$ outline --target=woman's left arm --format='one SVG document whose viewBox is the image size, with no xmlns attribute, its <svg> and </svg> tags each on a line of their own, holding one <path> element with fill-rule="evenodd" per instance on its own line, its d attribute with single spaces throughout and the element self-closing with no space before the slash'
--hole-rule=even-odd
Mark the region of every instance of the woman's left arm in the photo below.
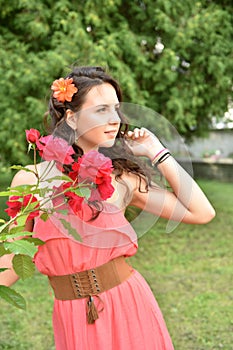
<svg viewBox="0 0 233 350">
<path fill-rule="evenodd" d="M 140 191 L 135 182 L 137 180 L 135 176 L 129 174 L 128 177 L 129 182 L 134 182 L 133 186 L 134 188 L 132 199 L 130 205 L 133 205 L 159 216 L 169 219 L 186 223 L 201 224 L 211 221 L 215 215 L 215 211 L 207 198 L 199 186 L 192 178 L 176 161 L 171 155 L 162 162 L 157 165 L 158 169 L 166 179 L 170 186 L 171 190 L 157 186 L 149 187 L 149 191 Z M 152 161 L 155 154 L 158 154 L 164 147 L 160 142 L 156 136 L 146 129 L 142 128 L 143 129 L 136 129 L 128 134 L 129 145 L 132 151 L 136 155 L 146 156 Z"/>
</svg>

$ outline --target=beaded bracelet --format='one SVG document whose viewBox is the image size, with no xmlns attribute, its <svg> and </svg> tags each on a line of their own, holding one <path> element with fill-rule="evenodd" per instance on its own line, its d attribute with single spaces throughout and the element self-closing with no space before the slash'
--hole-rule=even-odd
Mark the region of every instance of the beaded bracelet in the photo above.
<svg viewBox="0 0 233 350">
<path fill-rule="evenodd" d="M 168 153 L 170 156 L 170 153 L 168 149 L 167 148 L 163 148 L 165 149 L 160 150 L 154 157 L 151 163 L 153 167 L 154 166 L 157 165 L 158 161 L 159 163 Z"/>
</svg>

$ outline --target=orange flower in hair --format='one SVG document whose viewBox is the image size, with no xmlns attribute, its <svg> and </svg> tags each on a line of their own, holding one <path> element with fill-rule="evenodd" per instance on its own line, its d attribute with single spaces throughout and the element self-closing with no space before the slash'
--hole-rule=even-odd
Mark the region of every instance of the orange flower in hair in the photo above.
<svg viewBox="0 0 233 350">
<path fill-rule="evenodd" d="M 73 83 L 73 79 L 71 78 L 63 79 L 65 78 L 62 78 L 55 80 L 50 88 L 54 91 L 53 96 L 55 98 L 59 101 L 61 102 L 65 102 L 66 101 L 71 102 L 73 96 L 78 90 Z"/>
</svg>

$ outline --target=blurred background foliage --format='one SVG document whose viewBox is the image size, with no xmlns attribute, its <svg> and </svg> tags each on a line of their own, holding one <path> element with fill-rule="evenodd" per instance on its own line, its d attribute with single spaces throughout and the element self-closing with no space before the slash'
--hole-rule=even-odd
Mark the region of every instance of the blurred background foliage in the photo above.
<svg viewBox="0 0 233 350">
<path fill-rule="evenodd" d="M 42 119 L 46 109 L 52 81 L 66 74 L 71 64 L 86 65 L 103 65 L 122 85 L 125 102 L 136 103 L 151 108 L 168 119 L 188 141 L 194 130 L 196 135 L 202 134 L 208 129 L 212 116 L 222 117 L 232 96 L 233 56 L 233 18 L 232 1 L 188 0 L 175 2 L 171 0 L 134 0 L 130 1 L 116 0 L 12 0 L 8 2 L 0 0 L 0 78 L 1 112 L 0 135 L 0 160 L 1 172 L 5 172 L 10 164 L 26 164 L 29 160 L 26 154 L 25 129 L 37 128 L 43 133 Z"/>
</svg>

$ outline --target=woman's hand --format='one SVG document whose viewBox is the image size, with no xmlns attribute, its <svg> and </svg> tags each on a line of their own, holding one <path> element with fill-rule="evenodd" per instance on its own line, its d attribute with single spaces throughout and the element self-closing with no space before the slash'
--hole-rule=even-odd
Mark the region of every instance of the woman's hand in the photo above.
<svg viewBox="0 0 233 350">
<path fill-rule="evenodd" d="M 152 132 L 145 128 L 136 128 L 132 131 L 128 131 L 128 132 L 125 137 L 126 141 L 127 144 L 135 156 L 145 156 L 152 160 L 157 153 L 162 149 L 165 147 L 162 144 L 159 140 Z"/>
</svg>

